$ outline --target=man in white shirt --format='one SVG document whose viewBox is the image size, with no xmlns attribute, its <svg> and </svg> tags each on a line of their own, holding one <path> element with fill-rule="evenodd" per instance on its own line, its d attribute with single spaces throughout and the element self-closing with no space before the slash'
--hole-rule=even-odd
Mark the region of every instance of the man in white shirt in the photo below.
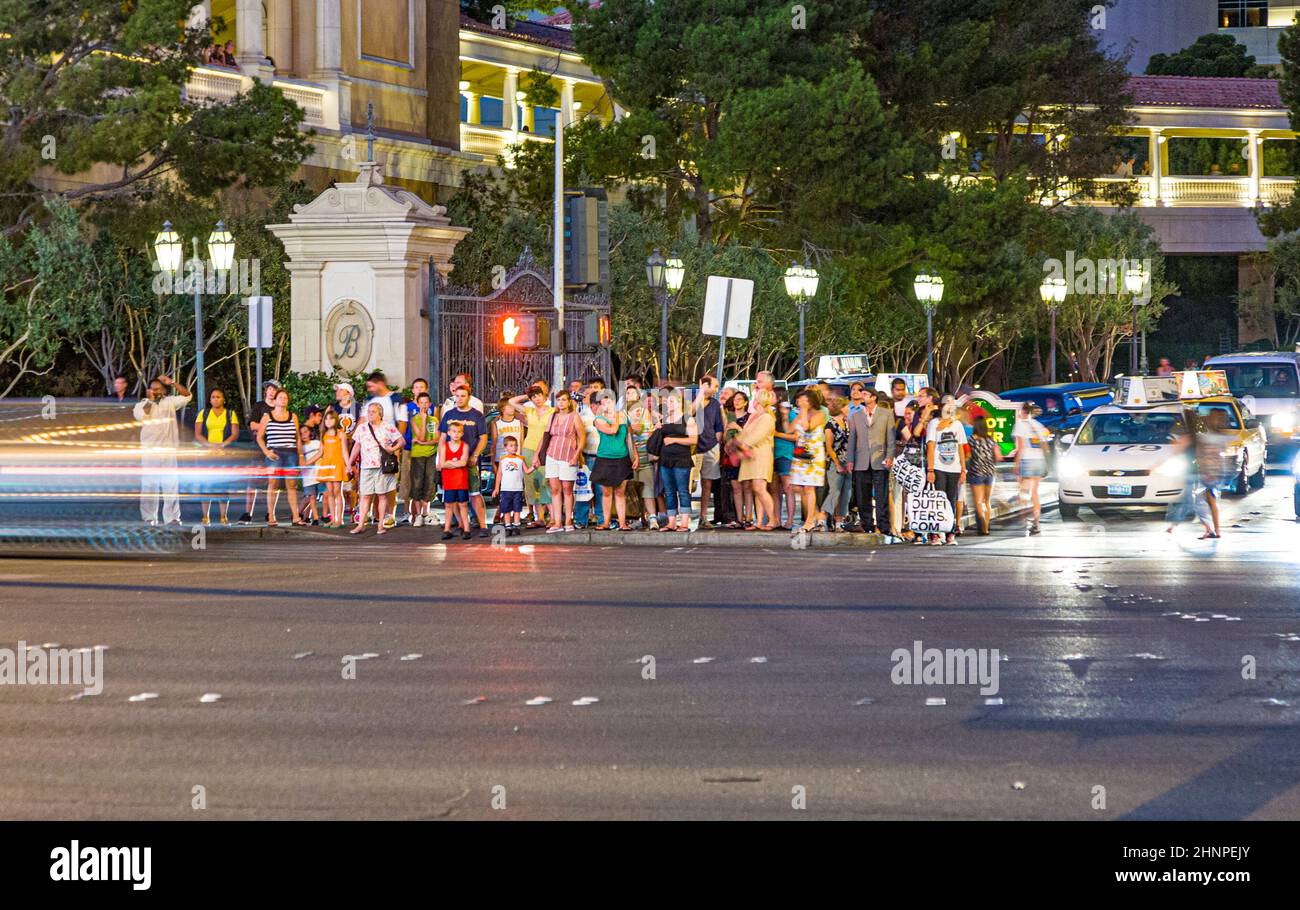
<svg viewBox="0 0 1300 910">
<path fill-rule="evenodd" d="M 133 415 L 141 424 L 141 518 L 150 525 L 158 524 L 159 500 L 162 496 L 162 522 L 180 524 L 180 514 L 176 451 L 179 445 L 177 411 L 189 404 L 192 399 L 187 389 L 163 374 L 149 384 L 146 398 L 135 405 Z M 169 387 L 174 394 L 165 394 Z"/>
<path fill-rule="evenodd" d="M 455 393 L 460 387 L 468 387 L 472 389 L 472 382 L 469 374 L 461 373 L 454 377 L 450 386 L 450 394 L 442 406 L 444 411 L 457 409 Z M 482 414 L 487 415 L 482 400 L 471 394 L 469 401 L 469 408 L 478 411 Z"/>
</svg>

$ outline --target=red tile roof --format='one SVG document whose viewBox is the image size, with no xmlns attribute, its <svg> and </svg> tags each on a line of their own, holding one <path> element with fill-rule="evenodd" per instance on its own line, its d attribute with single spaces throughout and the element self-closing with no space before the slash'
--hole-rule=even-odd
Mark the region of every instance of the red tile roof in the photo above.
<svg viewBox="0 0 1300 910">
<path fill-rule="evenodd" d="M 1238 109 L 1286 109 L 1280 98 L 1277 80 L 1229 77 L 1204 77 L 1139 75 L 1130 77 L 1128 87 L 1137 105 Z"/>
<path fill-rule="evenodd" d="M 504 32 L 504 37 L 542 46 L 568 51 L 573 51 L 575 46 L 572 33 L 570 29 L 545 24 L 541 21 L 511 20 L 509 29 Z M 502 31 L 492 28 L 490 24 L 478 21 L 462 12 L 460 16 L 460 28 L 484 34 L 502 36 Z"/>
</svg>

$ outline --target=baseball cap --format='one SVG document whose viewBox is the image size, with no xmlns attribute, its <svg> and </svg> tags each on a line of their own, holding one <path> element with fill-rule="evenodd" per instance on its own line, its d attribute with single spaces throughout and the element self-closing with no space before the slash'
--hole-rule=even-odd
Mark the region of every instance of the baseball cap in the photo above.
<svg viewBox="0 0 1300 910">
<path fill-rule="evenodd" d="M 333 388 L 335 391 L 346 390 L 351 392 L 355 391 L 352 385 L 346 382 L 340 382 L 335 384 Z"/>
<path fill-rule="evenodd" d="M 304 412 L 304 417 L 308 418 L 314 414 L 320 414 L 323 409 L 319 406 L 314 404 L 307 407 Z"/>
<path fill-rule="evenodd" d="M 279 389 L 283 388 L 282 384 L 277 379 L 266 379 L 263 384 L 263 389 L 271 387 Z"/>
</svg>

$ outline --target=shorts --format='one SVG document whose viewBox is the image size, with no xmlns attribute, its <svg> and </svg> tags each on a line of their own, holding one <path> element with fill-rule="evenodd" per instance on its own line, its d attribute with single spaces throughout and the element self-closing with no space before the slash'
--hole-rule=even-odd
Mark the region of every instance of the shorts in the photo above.
<svg viewBox="0 0 1300 910">
<path fill-rule="evenodd" d="M 1029 460 L 1021 459 L 1019 472 L 1021 478 L 1040 478 L 1046 476 L 1047 471 L 1045 459 L 1035 459 Z"/>
<path fill-rule="evenodd" d="M 652 498 L 655 479 L 655 469 L 647 456 L 639 456 L 638 466 L 634 473 L 634 480 L 642 485 L 644 492 L 644 498 Z"/>
<path fill-rule="evenodd" d="M 505 514 L 519 513 L 523 511 L 523 491 L 506 491 L 502 490 L 499 495 L 498 506 L 498 515 Z"/>
<path fill-rule="evenodd" d="M 383 495 L 395 491 L 397 487 L 397 474 L 383 474 L 381 468 L 362 468 L 360 480 L 360 494 L 364 496 Z"/>
<path fill-rule="evenodd" d="M 403 482 L 408 488 L 408 494 L 406 498 L 416 501 L 426 501 L 431 499 L 435 486 L 434 480 L 435 476 L 434 456 L 411 456 L 407 465 L 403 469 Z"/>
<path fill-rule="evenodd" d="M 992 486 L 995 478 L 991 475 L 985 475 L 967 474 L 968 485 L 973 486 Z"/>
<path fill-rule="evenodd" d="M 624 456 L 617 458 L 598 458 L 591 472 L 591 483 L 596 486 L 605 487 L 617 487 L 632 478 L 631 460 L 629 456 Z"/>
<path fill-rule="evenodd" d="M 720 446 L 715 444 L 713 448 L 705 452 L 700 453 L 699 475 L 701 480 L 716 480 L 721 479 Z"/>
<path fill-rule="evenodd" d="M 298 478 L 300 474 L 300 461 L 298 451 L 294 449 L 272 449 L 271 451 L 278 456 L 278 459 L 265 458 L 265 462 L 269 470 L 268 479 L 273 480 L 283 480 L 287 483 Z"/>
<path fill-rule="evenodd" d="M 576 464 L 571 464 L 549 456 L 546 458 L 545 475 L 548 480 L 557 479 L 563 482 L 576 482 L 577 478 L 578 468 Z"/>
<path fill-rule="evenodd" d="M 443 490 L 443 502 L 447 505 L 459 503 L 467 503 L 469 500 L 469 490 L 465 489 Z"/>
<path fill-rule="evenodd" d="M 774 458 L 774 475 L 780 477 L 787 476 L 791 473 L 793 458 Z"/>
<path fill-rule="evenodd" d="M 481 482 L 479 468 L 478 464 L 476 463 L 469 467 L 469 486 L 468 491 L 471 496 L 481 496 Z"/>
</svg>

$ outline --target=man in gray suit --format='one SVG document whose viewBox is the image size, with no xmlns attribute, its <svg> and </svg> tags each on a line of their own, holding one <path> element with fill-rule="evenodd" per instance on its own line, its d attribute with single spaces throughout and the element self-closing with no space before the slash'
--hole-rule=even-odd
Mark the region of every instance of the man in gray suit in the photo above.
<svg viewBox="0 0 1300 910">
<path fill-rule="evenodd" d="M 887 398 L 867 394 L 863 407 L 849 414 L 848 468 L 852 472 L 854 492 L 863 531 L 871 531 L 874 513 L 874 531 L 890 536 L 888 488 L 889 471 L 895 455 L 896 425 L 893 411 Z"/>
</svg>

